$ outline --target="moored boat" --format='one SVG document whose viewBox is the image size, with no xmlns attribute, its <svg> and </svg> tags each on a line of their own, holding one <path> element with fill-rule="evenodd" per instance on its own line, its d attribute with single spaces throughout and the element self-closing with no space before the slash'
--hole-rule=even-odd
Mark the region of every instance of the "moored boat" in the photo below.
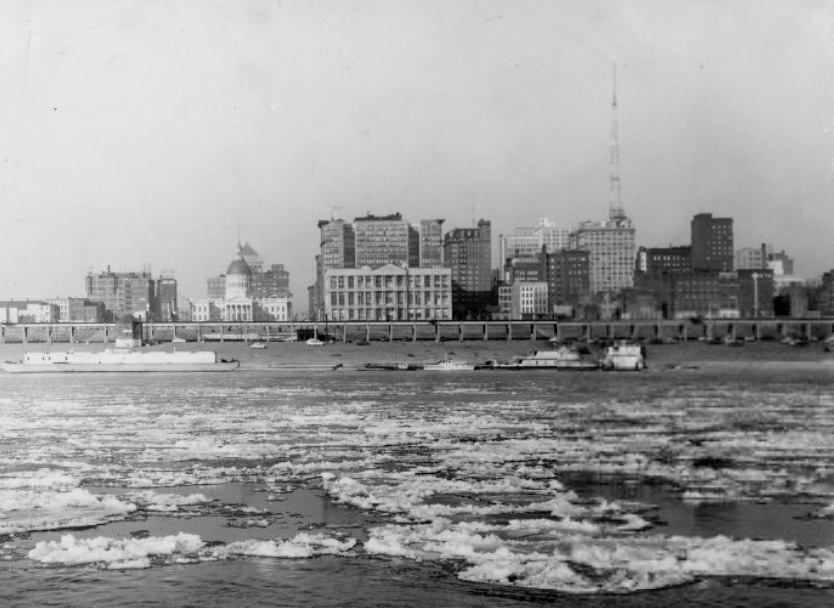
<svg viewBox="0 0 834 608">
<path fill-rule="evenodd" d="M 377 363 L 371 362 L 369 363 L 365 363 L 361 370 L 368 371 L 407 371 L 417 369 L 415 366 L 413 366 L 406 362 L 385 362 Z"/>
<path fill-rule="evenodd" d="M 603 370 L 624 371 L 638 371 L 646 369 L 646 365 L 644 349 L 641 345 L 628 342 L 617 342 L 606 349 L 605 355 L 601 362 Z"/>
<path fill-rule="evenodd" d="M 548 369 L 572 371 L 582 371 L 597 370 L 600 366 L 598 362 L 584 358 L 577 350 L 564 346 L 560 346 L 551 350 L 535 350 L 528 354 L 515 357 L 511 362 L 497 365 L 497 369 Z"/>
<path fill-rule="evenodd" d="M 0 365 L 5 372 L 12 373 L 126 372 L 199 372 L 232 371 L 239 367 L 240 361 L 220 359 L 214 351 L 176 351 L 172 352 L 139 350 L 118 347 L 97 352 L 28 352 L 21 361 L 12 362 L 8 361 Z"/>
<path fill-rule="evenodd" d="M 470 362 L 462 360 L 444 359 L 445 360 L 431 361 L 426 361 L 423 365 L 423 369 L 429 371 L 475 371 L 475 365 Z"/>
</svg>

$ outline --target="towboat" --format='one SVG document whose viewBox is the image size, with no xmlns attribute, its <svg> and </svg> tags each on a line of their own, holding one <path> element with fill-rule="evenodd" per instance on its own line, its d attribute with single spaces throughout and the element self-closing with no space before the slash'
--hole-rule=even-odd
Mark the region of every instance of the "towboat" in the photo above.
<svg viewBox="0 0 834 608">
<path fill-rule="evenodd" d="M 510 362 L 501 362 L 493 361 L 487 366 L 496 369 L 518 370 L 533 369 L 548 369 L 572 371 L 581 371 L 598 370 L 601 365 L 597 362 L 583 358 L 576 350 L 563 346 L 550 350 L 535 350 L 526 355 L 514 357 Z"/>
<path fill-rule="evenodd" d="M 474 371 L 476 366 L 472 363 L 467 361 L 450 359 L 443 359 L 445 360 L 431 361 L 426 361 L 423 365 L 423 369 L 429 371 Z"/>
<path fill-rule="evenodd" d="M 417 369 L 406 362 L 383 362 L 379 363 L 372 362 L 368 363 L 365 363 L 361 370 L 368 371 L 409 371 L 415 369 Z"/>
<path fill-rule="evenodd" d="M 624 371 L 638 371 L 646 369 L 646 365 L 644 349 L 641 345 L 628 342 L 617 342 L 607 348 L 601 363 L 603 370 Z"/>
</svg>

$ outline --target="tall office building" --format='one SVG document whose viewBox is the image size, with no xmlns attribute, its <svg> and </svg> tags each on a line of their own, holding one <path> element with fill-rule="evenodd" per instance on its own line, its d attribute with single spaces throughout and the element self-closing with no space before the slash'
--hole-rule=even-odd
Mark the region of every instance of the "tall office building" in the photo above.
<svg viewBox="0 0 834 608">
<path fill-rule="evenodd" d="M 257 252 L 252 248 L 248 242 L 240 248 L 240 255 L 247 264 L 253 274 L 257 274 L 263 272 L 263 261 Z"/>
<path fill-rule="evenodd" d="M 158 321 L 167 322 L 178 320 L 178 305 L 177 282 L 172 273 L 163 273 L 156 282 L 155 289 L 155 297 L 158 309 Z"/>
<path fill-rule="evenodd" d="M 290 297 L 289 283 L 290 273 L 285 269 L 283 264 L 272 264 L 268 270 L 257 273 L 253 271 L 252 282 L 252 295 L 257 298 L 280 297 Z"/>
<path fill-rule="evenodd" d="M 577 306 L 583 298 L 590 293 L 590 257 L 587 251 L 560 250 L 546 255 L 549 311 L 553 312 L 557 306 Z"/>
<path fill-rule="evenodd" d="M 653 274 L 667 274 L 671 275 L 692 272 L 692 246 L 671 246 L 655 248 L 640 247 L 637 253 L 636 267 L 637 273 Z"/>
<path fill-rule="evenodd" d="M 694 216 L 691 223 L 692 266 L 694 270 L 728 272 L 733 270 L 734 257 L 733 240 L 733 218 L 715 218 L 709 213 L 702 213 Z"/>
<path fill-rule="evenodd" d="M 536 257 L 540 255 L 544 246 L 547 253 L 551 253 L 568 248 L 571 228 L 557 225 L 545 218 L 541 218 L 535 227 L 515 227 L 511 235 L 499 235 L 499 250 L 501 267 L 505 264 L 507 259 L 519 257 L 519 258 Z"/>
<path fill-rule="evenodd" d="M 322 220 L 317 223 L 320 230 L 320 253 L 323 272 L 332 269 L 355 267 L 355 235 L 353 225 L 341 219 Z"/>
<path fill-rule="evenodd" d="M 419 267 L 424 268 L 438 268 L 443 267 L 443 232 L 442 227 L 444 219 L 434 219 L 432 220 L 421 220 L 419 232 Z"/>
<path fill-rule="evenodd" d="M 627 217 L 598 223 L 594 222 L 583 222 L 571 233 L 570 250 L 588 251 L 589 257 L 589 269 L 590 289 L 592 294 L 615 292 L 633 286 L 635 251 L 635 231 Z"/>
<path fill-rule="evenodd" d="M 392 264 L 400 266 L 408 266 L 410 259 L 410 250 L 414 245 L 410 224 L 402 218 L 401 214 L 396 213 L 386 216 L 380 216 L 368 215 L 364 217 L 355 218 L 353 226 L 355 237 L 355 268 L 368 267 L 372 269 L 388 264 Z"/>
<path fill-rule="evenodd" d="M 457 319 L 475 318 L 485 316 L 491 299 L 492 284 L 491 261 L 491 221 L 481 219 L 475 228 L 459 228 L 446 233 L 444 240 L 444 265 L 452 270 L 453 317 Z"/>
<path fill-rule="evenodd" d="M 96 274 L 90 272 L 85 279 L 86 298 L 93 302 L 100 302 L 104 304 L 106 313 L 109 318 L 116 318 L 127 315 L 131 315 L 144 319 L 151 319 L 158 318 L 159 312 L 155 282 L 148 271 L 139 272 L 113 273 L 108 265 L 107 271 Z"/>
</svg>

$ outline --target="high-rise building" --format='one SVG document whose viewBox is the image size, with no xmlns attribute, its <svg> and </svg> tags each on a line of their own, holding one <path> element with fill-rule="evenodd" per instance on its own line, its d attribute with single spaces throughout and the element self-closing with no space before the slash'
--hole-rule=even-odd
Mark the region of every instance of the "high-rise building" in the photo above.
<svg viewBox="0 0 834 608">
<path fill-rule="evenodd" d="M 290 273 L 285 269 L 283 264 L 272 264 L 268 270 L 257 273 L 253 271 L 252 278 L 252 293 L 253 297 L 263 298 L 270 297 L 286 297 L 290 295 L 289 284 L 289 277 Z"/>
<path fill-rule="evenodd" d="M 694 216 L 691 223 L 692 266 L 694 270 L 699 270 L 728 272 L 733 270 L 734 257 L 733 238 L 733 218 L 715 218 L 709 213 L 702 213 Z"/>
<path fill-rule="evenodd" d="M 129 315 L 144 319 L 158 318 L 159 310 L 156 295 L 155 281 L 151 277 L 150 272 L 145 271 L 141 272 L 113 273 L 108 265 L 107 271 L 96 274 L 88 273 L 85 282 L 85 286 L 87 299 L 93 302 L 100 302 L 104 303 L 107 316 L 113 318 Z"/>
<path fill-rule="evenodd" d="M 590 290 L 592 294 L 615 292 L 633 286 L 635 251 L 635 230 L 628 218 L 624 217 L 599 223 L 587 221 L 579 224 L 570 237 L 570 250 L 588 251 L 589 256 Z"/>
<path fill-rule="evenodd" d="M 355 268 L 368 267 L 372 269 L 389 264 L 408 266 L 410 259 L 410 250 L 413 246 L 414 241 L 411 236 L 411 228 L 408 222 L 402 219 L 401 214 L 396 213 L 386 216 L 380 216 L 368 215 L 364 217 L 355 218 L 353 228 L 355 235 Z"/>
<path fill-rule="evenodd" d="M 671 246 L 655 248 L 640 247 L 637 252 L 636 269 L 638 273 L 651 274 L 678 274 L 692 272 L 692 246 Z"/>
<path fill-rule="evenodd" d="M 546 255 L 548 294 L 549 308 L 551 312 L 558 306 L 575 306 L 590 293 L 590 254 L 586 251 L 560 250 Z"/>
<path fill-rule="evenodd" d="M 444 219 L 434 219 L 432 220 L 421 220 L 419 236 L 420 237 L 419 248 L 419 267 L 424 268 L 438 268 L 443 267 L 443 232 L 442 227 Z"/>
<path fill-rule="evenodd" d="M 541 218 L 536 227 L 515 227 L 511 235 L 499 235 L 499 244 L 500 262 L 503 267 L 507 259 L 518 257 L 531 257 L 540 255 L 544 246 L 548 254 L 569 247 L 571 227 L 559 226 L 545 218 Z"/>
<path fill-rule="evenodd" d="M 355 235 L 353 226 L 341 219 L 322 220 L 317 223 L 320 230 L 320 251 L 323 272 L 337 268 L 355 268 Z"/>
<path fill-rule="evenodd" d="M 240 249 L 240 255 L 247 264 L 253 274 L 258 274 L 263 272 L 263 261 L 257 252 L 252 248 L 248 242 Z"/>
<path fill-rule="evenodd" d="M 444 265 L 452 270 L 452 284 L 453 314 L 456 319 L 476 318 L 485 316 L 492 297 L 491 246 L 491 221 L 481 219 L 475 228 L 458 228 L 446 233 L 444 239 Z"/>
<path fill-rule="evenodd" d="M 164 322 L 168 322 L 178 320 L 178 305 L 177 282 L 175 278 L 169 274 L 163 274 L 156 282 L 155 288 L 156 290 L 155 297 L 158 308 L 157 320 Z"/>
</svg>

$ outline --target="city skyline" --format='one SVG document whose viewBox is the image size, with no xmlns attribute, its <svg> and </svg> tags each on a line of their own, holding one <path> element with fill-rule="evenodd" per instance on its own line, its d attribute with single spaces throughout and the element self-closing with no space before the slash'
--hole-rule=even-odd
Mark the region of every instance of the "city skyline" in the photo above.
<svg viewBox="0 0 834 608">
<path fill-rule="evenodd" d="M 297 304 L 315 278 L 316 222 L 337 213 L 345 219 L 401 211 L 411 222 L 442 216 L 447 231 L 491 220 L 495 252 L 499 235 L 546 217 L 561 225 L 604 220 L 608 215 L 611 65 L 618 64 L 618 118 L 623 207 L 635 226 L 638 247 L 686 243 L 690 219 L 701 211 L 734 218 L 736 247 L 773 243 L 797 260 L 797 274 L 815 277 L 834 267 L 832 165 L 834 9 L 828 2 L 592 2 L 369 2 L 147 2 L 130 0 L 80 5 L 20 2 L 0 6 L 0 152 L 0 195 L 4 216 L 0 253 L 8 261 L 0 272 L 0 295 L 4 300 L 81 294 L 85 274 L 110 266 L 121 271 L 174 268 L 184 296 L 202 297 L 207 277 L 221 273 L 233 257 L 239 229 L 265 260 L 286 265 Z"/>
</svg>

